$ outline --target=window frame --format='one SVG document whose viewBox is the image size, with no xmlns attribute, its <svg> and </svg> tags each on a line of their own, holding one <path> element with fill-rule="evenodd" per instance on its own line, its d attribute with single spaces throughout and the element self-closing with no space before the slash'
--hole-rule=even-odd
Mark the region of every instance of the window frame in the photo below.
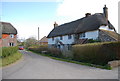
<svg viewBox="0 0 120 81">
<path fill-rule="evenodd" d="M 10 34 L 10 37 L 13 38 L 14 38 L 14 34 Z"/>
<path fill-rule="evenodd" d="M 68 39 L 72 39 L 72 35 L 68 35 Z"/>
<path fill-rule="evenodd" d="M 85 32 L 80 34 L 79 33 L 79 38 L 85 38 L 86 37 Z"/>
<path fill-rule="evenodd" d="M 9 46 L 14 46 L 14 44 L 15 43 L 11 42 L 10 41 Z"/>
<path fill-rule="evenodd" d="M 63 36 L 60 36 L 60 40 L 63 40 Z"/>
<path fill-rule="evenodd" d="M 52 41 L 54 41 L 54 37 L 52 37 Z"/>
</svg>

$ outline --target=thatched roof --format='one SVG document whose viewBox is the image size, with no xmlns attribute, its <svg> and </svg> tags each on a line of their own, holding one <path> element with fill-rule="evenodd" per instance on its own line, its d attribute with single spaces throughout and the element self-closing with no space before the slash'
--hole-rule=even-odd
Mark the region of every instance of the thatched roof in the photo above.
<svg viewBox="0 0 120 81">
<path fill-rule="evenodd" d="M 58 36 L 71 34 L 80 33 L 84 32 L 91 31 L 99 29 L 100 26 L 103 25 L 108 25 L 110 29 L 115 29 L 112 24 L 108 21 L 107 22 L 105 16 L 101 13 L 97 13 L 92 15 L 91 15 L 87 17 L 84 17 L 80 19 L 67 23 L 61 25 L 57 27 L 56 27 L 49 33 L 48 38 Z"/>
<path fill-rule="evenodd" d="M 17 31 L 10 23 L 6 22 L 0 22 L 0 23 L 2 27 L 2 34 L 17 34 Z"/>
<path fill-rule="evenodd" d="M 45 35 L 43 38 L 40 38 L 42 39 L 38 42 L 48 42 L 48 37 L 47 39 Z"/>
<path fill-rule="evenodd" d="M 2 38 L 2 24 L 0 24 L 0 38 Z"/>
<path fill-rule="evenodd" d="M 113 38 L 117 41 L 120 41 L 120 34 L 115 32 L 106 30 L 100 29 L 100 31 L 102 31 L 108 35 Z"/>
</svg>

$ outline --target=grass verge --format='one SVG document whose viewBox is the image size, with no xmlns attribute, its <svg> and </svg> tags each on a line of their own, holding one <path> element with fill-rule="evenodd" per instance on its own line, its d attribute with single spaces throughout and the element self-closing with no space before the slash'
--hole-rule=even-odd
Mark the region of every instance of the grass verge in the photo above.
<svg viewBox="0 0 120 81">
<path fill-rule="evenodd" d="M 66 62 L 78 64 L 83 65 L 94 67 L 104 69 L 111 70 L 112 68 L 108 65 L 103 66 L 99 65 L 92 64 L 88 63 L 81 62 L 70 59 L 66 58 L 61 58 L 50 56 L 49 54 L 45 54 L 37 53 L 33 51 L 29 51 L 34 53 L 35 53 L 39 55 L 46 56 L 53 59 L 61 61 L 65 61 Z M 30 50 L 26 50 L 28 51 Z"/>
<path fill-rule="evenodd" d="M 0 68 L 2 66 L 6 66 L 15 62 L 21 58 L 22 56 L 23 55 L 19 52 L 15 53 L 7 57 L 0 59 Z"/>
</svg>

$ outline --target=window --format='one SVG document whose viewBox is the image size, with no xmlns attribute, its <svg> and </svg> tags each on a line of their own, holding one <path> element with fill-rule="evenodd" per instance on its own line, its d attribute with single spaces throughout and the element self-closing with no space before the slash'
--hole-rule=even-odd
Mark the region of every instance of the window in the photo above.
<svg viewBox="0 0 120 81">
<path fill-rule="evenodd" d="M 85 33 L 81 33 L 80 36 L 80 38 L 85 38 Z"/>
<path fill-rule="evenodd" d="M 54 37 L 52 37 L 52 41 L 54 41 Z"/>
<path fill-rule="evenodd" d="M 14 43 L 9 43 L 9 46 L 14 46 Z"/>
<path fill-rule="evenodd" d="M 70 44 L 66 45 L 68 46 L 68 50 L 71 50 L 71 45 Z"/>
<path fill-rule="evenodd" d="M 14 34 L 10 34 L 10 37 L 13 38 L 14 38 Z"/>
<path fill-rule="evenodd" d="M 62 36 L 60 36 L 60 40 L 64 39 L 62 37 Z"/>
<path fill-rule="evenodd" d="M 68 39 L 71 39 L 73 37 L 70 35 L 68 35 Z"/>
</svg>

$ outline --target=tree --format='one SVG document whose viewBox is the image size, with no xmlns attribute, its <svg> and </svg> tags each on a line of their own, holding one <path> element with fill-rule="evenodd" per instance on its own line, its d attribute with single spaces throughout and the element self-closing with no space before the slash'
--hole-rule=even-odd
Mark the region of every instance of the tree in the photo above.
<svg viewBox="0 0 120 81">
<path fill-rule="evenodd" d="M 28 48 L 28 47 L 37 45 L 37 40 L 33 37 L 31 37 L 25 40 L 25 47 Z"/>
</svg>

